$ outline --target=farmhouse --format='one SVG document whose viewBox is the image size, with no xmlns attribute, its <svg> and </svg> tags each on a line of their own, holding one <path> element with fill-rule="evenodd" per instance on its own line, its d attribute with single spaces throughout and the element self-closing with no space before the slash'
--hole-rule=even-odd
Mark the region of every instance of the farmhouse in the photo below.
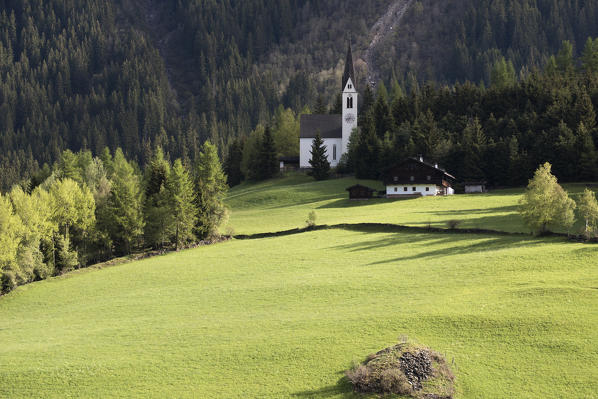
<svg viewBox="0 0 598 399">
<path fill-rule="evenodd" d="M 386 173 L 384 183 L 386 187 L 386 196 L 390 198 L 396 197 L 413 196 L 427 196 L 450 195 L 454 195 L 454 190 L 452 186 L 456 180 L 454 176 L 439 168 L 438 165 L 434 165 L 427 163 L 420 157 L 419 159 L 415 158 L 410 158 L 392 168 Z"/>
<path fill-rule="evenodd" d="M 351 46 L 349 45 L 344 72 L 342 80 L 342 114 L 324 114 L 302 115 L 300 121 L 300 168 L 305 169 L 310 168 L 311 150 L 313 141 L 317 134 L 320 134 L 326 148 L 328 160 L 332 167 L 338 166 L 341 156 L 347 152 L 348 145 L 351 134 L 357 126 L 357 119 L 358 93 L 355 86 L 355 76 Z"/>
</svg>

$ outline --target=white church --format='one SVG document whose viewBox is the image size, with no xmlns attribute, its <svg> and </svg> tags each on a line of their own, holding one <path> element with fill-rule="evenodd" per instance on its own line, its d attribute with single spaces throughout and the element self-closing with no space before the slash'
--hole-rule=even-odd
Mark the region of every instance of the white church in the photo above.
<svg viewBox="0 0 598 399">
<path fill-rule="evenodd" d="M 355 76 L 351 46 L 349 46 L 342 82 L 342 115 L 329 115 L 331 114 L 320 115 L 315 114 L 309 115 L 302 115 L 300 121 L 300 168 L 310 168 L 311 152 L 312 144 L 315 137 L 319 133 L 326 147 L 328 159 L 332 167 L 337 166 L 342 155 L 346 153 L 348 149 L 348 145 L 352 132 L 357 126 L 357 119 L 358 93 L 355 86 Z"/>
</svg>

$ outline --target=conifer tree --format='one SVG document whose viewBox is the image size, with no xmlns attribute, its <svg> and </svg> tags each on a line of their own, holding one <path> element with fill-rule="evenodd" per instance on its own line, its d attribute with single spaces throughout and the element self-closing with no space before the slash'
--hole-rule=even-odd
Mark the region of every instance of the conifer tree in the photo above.
<svg viewBox="0 0 598 399">
<path fill-rule="evenodd" d="M 327 107 L 323 96 L 320 94 L 317 98 L 315 107 L 314 108 L 314 114 L 327 114 Z"/>
<path fill-rule="evenodd" d="M 328 160 L 326 148 L 319 132 L 318 131 L 312 143 L 311 158 L 309 161 L 311 168 L 310 175 L 314 177 L 317 180 L 324 180 L 328 178 L 330 173 L 330 164 Z"/>
<path fill-rule="evenodd" d="M 170 172 L 170 165 L 165 159 L 161 147 L 157 147 L 146 170 L 146 181 L 144 210 L 145 222 L 144 237 L 146 244 L 156 248 L 163 247 L 168 240 L 169 231 L 172 223 L 167 188 L 167 182 Z"/>
<path fill-rule="evenodd" d="M 207 238 L 217 234 L 217 230 L 223 221 L 226 215 L 226 209 L 224 203 L 224 197 L 227 191 L 226 178 L 219 160 L 216 147 L 207 140 L 202 147 L 198 164 L 195 171 L 196 187 L 196 204 L 198 215 L 195 229 L 195 233 L 198 238 Z"/>
<path fill-rule="evenodd" d="M 277 159 L 277 155 L 275 145 L 270 127 L 268 125 L 265 129 L 264 134 L 262 139 L 258 156 L 258 172 L 257 174 L 258 180 L 265 180 L 273 177 L 278 173 L 279 167 Z"/>
<path fill-rule="evenodd" d="M 111 193 L 108 201 L 107 212 L 111 220 L 109 234 L 115 246 L 117 254 L 129 254 L 143 233 L 144 222 L 143 213 L 143 194 L 140 177 L 135 172 L 133 167 L 125 158 L 122 149 L 118 148 L 115 153 L 113 163 L 114 172 L 112 179 L 113 184 Z"/>
<path fill-rule="evenodd" d="M 178 158 L 171 169 L 167 185 L 170 210 L 173 223 L 171 234 L 173 236 L 176 250 L 182 245 L 194 239 L 193 229 L 195 226 L 197 218 L 197 209 L 195 205 L 195 195 L 193 186 L 193 182 L 187 170 Z"/>
<path fill-rule="evenodd" d="M 233 141 L 229 146 L 224 168 L 227 176 L 227 182 L 230 188 L 240 184 L 243 180 L 244 176 L 241 167 L 242 160 L 243 156 L 244 142 L 242 139 L 238 138 Z"/>
</svg>

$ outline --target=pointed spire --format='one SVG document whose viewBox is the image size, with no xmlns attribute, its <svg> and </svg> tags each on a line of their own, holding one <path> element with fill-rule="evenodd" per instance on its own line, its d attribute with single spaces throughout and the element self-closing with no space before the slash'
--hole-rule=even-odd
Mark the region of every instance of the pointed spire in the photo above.
<svg viewBox="0 0 598 399">
<path fill-rule="evenodd" d="M 356 83 L 355 77 L 355 73 L 353 63 L 352 49 L 351 42 L 349 42 L 345 66 L 345 70 L 343 76 L 342 86 L 342 90 L 344 90 L 346 86 L 349 79 L 350 77 L 354 86 Z"/>
</svg>

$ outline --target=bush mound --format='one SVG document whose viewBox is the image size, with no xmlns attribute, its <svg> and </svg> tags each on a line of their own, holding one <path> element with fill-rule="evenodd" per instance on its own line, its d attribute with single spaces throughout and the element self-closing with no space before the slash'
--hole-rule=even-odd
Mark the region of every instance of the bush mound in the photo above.
<svg viewBox="0 0 598 399">
<path fill-rule="evenodd" d="M 428 348 L 404 342 L 382 350 L 374 354 L 369 355 L 366 361 L 349 370 L 345 373 L 356 392 L 364 393 L 395 394 L 409 396 L 420 399 L 452 399 L 454 394 L 454 376 L 446 361 L 442 355 Z"/>
</svg>

